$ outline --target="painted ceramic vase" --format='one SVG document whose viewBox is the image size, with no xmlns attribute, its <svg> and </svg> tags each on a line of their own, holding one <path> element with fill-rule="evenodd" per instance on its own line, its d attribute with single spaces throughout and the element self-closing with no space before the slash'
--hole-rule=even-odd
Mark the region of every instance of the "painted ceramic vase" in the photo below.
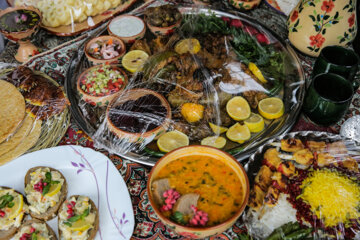
<svg viewBox="0 0 360 240">
<path fill-rule="evenodd" d="M 297 6 L 290 14 L 287 21 L 289 33 L 288 37 L 293 46 L 305 54 L 316 57 L 319 55 L 321 49 L 326 46 L 333 45 L 337 45 L 344 46 L 353 41 L 356 35 L 357 30 L 356 15 L 356 0 L 300 0 Z"/>
</svg>

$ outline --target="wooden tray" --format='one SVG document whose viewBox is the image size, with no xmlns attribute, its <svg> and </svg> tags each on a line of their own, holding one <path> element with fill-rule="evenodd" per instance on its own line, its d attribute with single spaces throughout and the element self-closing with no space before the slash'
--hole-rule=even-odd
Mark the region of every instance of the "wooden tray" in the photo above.
<svg viewBox="0 0 360 240">
<path fill-rule="evenodd" d="M 92 17 L 92 20 L 94 24 L 89 25 L 88 20 L 86 20 L 80 23 L 76 23 L 72 25 L 61 26 L 53 28 L 54 27 L 47 27 L 41 24 L 41 27 L 45 29 L 51 33 L 58 36 L 73 36 L 83 32 L 89 30 L 93 29 L 112 18 L 120 13 L 125 11 L 134 4 L 137 0 L 128 0 L 123 4 L 119 5 L 117 8 L 108 10 L 103 13 L 96 16 Z M 14 6 L 15 4 L 15 0 L 7 0 L 9 6 Z"/>
</svg>

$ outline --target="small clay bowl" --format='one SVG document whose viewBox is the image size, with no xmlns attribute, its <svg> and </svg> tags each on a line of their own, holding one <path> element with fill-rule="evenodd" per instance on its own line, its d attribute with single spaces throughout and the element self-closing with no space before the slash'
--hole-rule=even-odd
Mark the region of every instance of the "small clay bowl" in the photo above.
<svg viewBox="0 0 360 240">
<path fill-rule="evenodd" d="M 0 30 L 1 33 L 7 38 L 12 41 L 17 42 L 20 40 L 24 40 L 28 38 L 37 31 L 40 25 L 42 20 L 42 16 L 40 11 L 37 9 L 33 7 L 29 6 L 20 6 L 16 7 L 13 7 L 7 8 L 2 11 L 0 11 L 0 17 L 1 17 L 6 14 L 14 11 L 23 10 L 27 10 L 35 12 L 39 17 L 39 21 L 31 28 L 29 28 L 23 31 L 13 32 L 9 32 L 5 30 Z"/>
<path fill-rule="evenodd" d="M 115 36 L 112 36 L 106 35 L 104 36 L 100 36 L 92 39 L 88 42 L 86 44 L 84 48 L 85 54 L 89 61 L 95 65 L 97 64 L 114 63 L 118 63 L 118 59 L 122 57 L 125 53 L 126 51 L 126 47 L 123 41 L 119 38 Z M 98 59 L 91 56 L 88 51 L 89 51 L 91 45 L 97 41 L 101 41 L 104 42 L 109 40 L 112 39 L 118 41 L 121 47 L 119 54 L 119 55 L 113 58 L 109 59 Z"/>
<path fill-rule="evenodd" d="M 200 239 L 219 234 L 231 227 L 242 214 L 247 204 L 250 192 L 249 181 L 246 172 L 239 162 L 234 157 L 227 153 L 216 148 L 207 146 L 197 145 L 193 145 L 191 146 L 181 147 L 170 152 L 165 155 L 155 164 L 150 173 L 147 184 L 147 190 L 150 203 L 155 212 L 162 222 L 182 236 L 193 239 Z M 243 193 L 242 203 L 236 213 L 226 221 L 216 225 L 208 227 L 194 227 L 181 225 L 167 218 L 160 209 L 157 202 L 155 201 L 153 191 L 152 184 L 161 170 L 167 166 L 171 162 L 183 157 L 188 157 L 190 156 L 210 156 L 215 159 L 221 161 L 230 167 L 238 177 L 240 181 Z"/>
<path fill-rule="evenodd" d="M 147 89 L 138 88 L 140 89 L 133 89 L 124 91 L 118 94 L 116 98 L 113 99 L 110 103 L 107 108 L 106 115 L 106 119 L 107 125 L 110 131 L 116 135 L 120 139 L 127 139 L 128 142 L 134 143 L 149 142 L 152 140 L 157 138 L 168 129 L 171 119 L 171 109 L 169 104 L 165 98 L 157 92 Z M 124 103 L 130 100 L 134 101 L 144 96 L 150 94 L 156 97 L 160 100 L 162 106 L 166 107 L 166 115 L 164 120 L 161 125 L 151 130 L 146 132 L 136 133 L 129 132 L 122 130 L 115 126 L 113 122 L 110 119 L 109 112 L 111 108 L 115 107 Z"/>
<path fill-rule="evenodd" d="M 110 65 L 112 68 L 120 72 L 124 77 L 123 84 L 119 90 L 113 93 L 103 96 L 94 96 L 84 91 L 81 87 L 81 81 L 89 72 L 90 71 L 95 68 L 99 68 L 102 66 L 97 65 L 87 69 L 78 77 L 77 84 L 77 90 L 79 94 L 81 99 L 90 104 L 96 106 L 105 106 L 109 104 L 116 95 L 120 92 L 127 86 L 128 82 L 128 78 L 125 72 L 121 69 L 115 65 Z"/>
<path fill-rule="evenodd" d="M 240 10 L 250 10 L 256 7 L 260 4 L 261 0 L 229 0 L 229 3 L 236 8 Z"/>
<path fill-rule="evenodd" d="M 110 35 L 115 36 L 123 40 L 126 44 L 130 44 L 134 42 L 135 42 L 135 40 L 141 39 L 144 37 L 146 30 L 146 26 L 144 22 L 141 18 L 135 16 L 129 15 L 122 15 L 120 16 L 119 16 L 110 21 L 107 27 L 107 29 Z M 136 35 L 128 36 L 121 36 L 114 33 L 114 28 L 112 32 L 111 30 L 116 23 L 125 19 L 126 19 L 127 19 L 131 21 L 137 21 L 143 25 L 142 30 L 135 34 Z M 133 23 L 128 23 L 131 24 Z"/>
<path fill-rule="evenodd" d="M 182 19 L 182 15 L 179 20 L 174 24 L 170 26 L 166 27 L 157 27 L 150 24 L 148 20 L 147 22 L 145 18 L 145 20 L 147 24 L 148 27 L 153 34 L 163 36 L 170 35 L 181 25 Z"/>
</svg>

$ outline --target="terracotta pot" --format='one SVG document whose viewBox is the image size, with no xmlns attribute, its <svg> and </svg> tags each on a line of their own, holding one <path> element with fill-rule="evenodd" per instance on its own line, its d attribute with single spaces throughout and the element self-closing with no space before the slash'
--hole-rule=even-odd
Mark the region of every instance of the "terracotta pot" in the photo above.
<svg viewBox="0 0 360 240">
<path fill-rule="evenodd" d="M 261 0 L 229 0 L 229 3 L 236 8 L 240 10 L 250 10 L 256 7 L 260 4 Z"/>
<path fill-rule="evenodd" d="M 107 108 L 106 115 L 106 122 L 108 127 L 110 131 L 116 135 L 119 139 L 125 139 L 129 142 L 135 143 L 149 142 L 158 137 L 167 130 L 170 124 L 171 118 L 171 109 L 169 104 L 165 98 L 161 95 L 154 91 L 148 89 L 144 89 L 138 88 L 140 89 L 135 89 L 127 90 L 123 92 L 118 94 L 110 103 Z M 110 119 L 109 114 L 110 109 L 117 106 L 122 104 L 130 100 L 136 100 L 139 98 L 149 94 L 153 95 L 158 98 L 161 102 L 162 106 L 166 108 L 167 113 L 166 114 L 165 119 L 161 125 L 147 132 L 137 133 L 127 132 L 120 129 L 116 127 Z"/>
<path fill-rule="evenodd" d="M 151 25 L 148 21 L 146 22 L 148 27 L 153 34 L 163 36 L 170 35 L 180 26 L 182 21 L 182 16 L 175 24 L 167 27 L 158 27 Z"/>
<path fill-rule="evenodd" d="M 247 204 L 249 196 L 249 181 L 246 173 L 243 167 L 237 161 L 234 157 L 225 152 L 213 147 L 196 145 L 192 145 L 176 149 L 168 153 L 160 159 L 152 169 L 148 178 L 147 189 L 150 203 L 155 212 L 162 222 L 182 236 L 193 239 L 198 239 L 208 237 L 208 236 L 220 234 L 233 225 L 243 212 Z M 161 169 L 165 167 L 169 163 L 180 158 L 180 157 L 195 156 L 210 156 L 228 165 L 236 174 L 239 178 L 243 189 L 243 201 L 238 211 L 230 218 L 224 222 L 210 227 L 194 227 L 184 226 L 174 222 L 164 216 L 155 202 L 152 189 L 152 184 Z"/>
<path fill-rule="evenodd" d="M 130 44 L 134 42 L 136 41 L 134 40 L 142 39 L 144 36 L 146 31 L 146 27 L 144 22 L 143 21 L 143 20 L 138 17 L 130 15 L 122 15 L 115 18 L 111 21 L 109 23 L 107 29 L 110 35 L 119 37 L 121 39 L 127 44 L 129 43 Z M 143 29 L 138 33 L 132 36 L 126 36 L 128 37 L 123 36 L 119 36 L 112 32 L 110 27 L 112 24 L 116 24 L 116 21 L 122 18 L 133 18 L 139 21 L 139 22 L 141 21 L 143 25 Z"/>
<path fill-rule="evenodd" d="M 345 46 L 355 38 L 357 30 L 356 15 L 356 0 L 321 0 L 317 1 L 309 0 L 300 0 L 297 6 L 290 14 L 287 21 L 289 33 L 288 37 L 293 46 L 303 53 L 314 57 L 318 56 L 322 48 L 326 46 L 335 45 Z"/>
<path fill-rule="evenodd" d="M 15 32 L 9 32 L 0 29 L 0 31 L 5 37 L 11 41 L 16 42 L 18 42 L 20 46 L 15 56 L 15 59 L 20 62 L 26 62 L 30 58 L 35 55 L 39 53 L 37 47 L 33 45 L 30 41 L 31 37 L 38 31 L 42 18 L 41 14 L 39 10 L 33 7 L 29 6 L 18 6 L 20 7 L 15 7 L 7 8 L 4 10 L 0 12 L 0 17 L 7 13 L 14 11 L 21 10 L 27 10 L 35 12 L 39 15 L 39 20 L 33 27 L 23 31 Z"/>
<path fill-rule="evenodd" d="M 123 41 L 119 38 L 115 36 L 111 36 L 105 35 L 106 36 L 101 36 L 91 39 L 85 46 L 85 54 L 89 61 L 93 63 L 94 65 L 98 64 L 113 63 L 118 63 L 118 59 L 122 57 L 125 53 L 126 51 L 126 47 Z M 118 41 L 121 46 L 121 48 L 118 56 L 115 57 L 110 59 L 98 59 L 91 56 L 88 52 L 91 45 L 97 41 L 107 41 L 111 39 L 113 39 Z"/>
<path fill-rule="evenodd" d="M 99 68 L 99 65 L 86 69 L 78 78 L 77 81 L 77 90 L 79 94 L 81 99 L 90 104 L 98 106 L 104 106 L 108 105 L 115 96 L 127 86 L 128 82 L 128 78 L 125 72 L 121 69 L 115 65 L 111 65 L 113 69 L 115 69 L 119 71 L 124 77 L 124 83 L 119 91 L 108 95 L 102 96 L 94 96 L 84 91 L 83 90 L 80 85 L 80 82 L 85 75 L 90 71 L 95 68 Z"/>
</svg>

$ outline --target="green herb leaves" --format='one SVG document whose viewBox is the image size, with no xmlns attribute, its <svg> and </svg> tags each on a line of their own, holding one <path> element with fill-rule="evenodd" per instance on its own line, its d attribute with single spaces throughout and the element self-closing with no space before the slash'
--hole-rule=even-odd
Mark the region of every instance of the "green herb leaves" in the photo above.
<svg viewBox="0 0 360 240">
<path fill-rule="evenodd" d="M 12 208 L 14 206 L 14 202 L 12 202 L 14 198 L 15 197 L 11 196 L 8 192 L 7 194 L 0 197 L 0 209 L 7 207 Z"/>
<path fill-rule="evenodd" d="M 48 193 L 52 184 L 57 184 L 60 182 L 58 181 L 52 181 L 52 177 L 51 172 L 46 172 L 45 177 L 46 177 L 44 181 L 43 179 L 43 183 L 47 183 L 46 186 L 44 186 L 42 194 L 44 196 Z"/>
<path fill-rule="evenodd" d="M 87 216 L 88 216 L 90 212 L 90 208 L 89 208 L 87 209 L 83 212 L 83 213 L 79 215 L 75 215 L 72 217 L 63 222 L 66 225 L 70 227 L 73 225 L 71 223 L 77 222 L 79 220 L 83 219 Z"/>
<path fill-rule="evenodd" d="M 184 220 L 184 216 L 181 212 L 177 211 L 172 215 L 170 216 L 170 220 L 171 220 L 177 223 L 182 225 L 186 225 L 188 223 Z"/>
<path fill-rule="evenodd" d="M 37 240 L 38 239 L 37 236 L 37 232 L 33 232 L 31 236 L 31 240 Z"/>
</svg>

